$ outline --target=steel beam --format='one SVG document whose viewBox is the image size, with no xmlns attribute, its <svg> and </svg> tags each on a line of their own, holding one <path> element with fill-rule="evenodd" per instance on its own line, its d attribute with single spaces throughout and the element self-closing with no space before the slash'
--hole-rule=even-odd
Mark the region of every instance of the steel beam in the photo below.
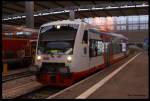
<svg viewBox="0 0 150 101">
<path fill-rule="evenodd" d="M 49 12 L 53 12 L 56 11 L 54 12 L 59 11 L 57 12 L 64 10 L 69 10 L 74 9 L 74 10 L 78 8 L 80 7 L 75 7 L 73 5 L 71 9 L 71 7 L 69 8 L 70 7 L 64 8 L 59 9 L 61 8 L 59 8 L 55 9 L 57 8 L 52 9 L 48 9 L 34 12 L 34 14 L 42 13 L 46 12 L 45 13 Z M 125 16 L 128 14 L 124 15 L 126 14 L 123 12 L 125 9 L 133 9 L 136 7 L 132 7 L 128 8 L 119 8 L 115 9 L 118 10 L 120 9 L 120 14 L 123 13 L 121 14 Z M 8 16 L 5 16 L 5 15 L 2 17 L 3 19 L 9 17 L 13 17 L 19 15 L 26 15 L 23 13 L 19 13 L 21 14 L 16 14 Z M 138 8 L 141 9 L 148 9 L 148 7 L 137 7 L 138 10 Z M 107 9 L 103 8 L 105 9 L 99 10 L 95 10 L 98 11 L 106 11 Z M 89 9 L 91 7 L 92 9 L 93 5 L 91 5 L 90 7 L 89 5 Z M 79 6 L 81 7 L 79 8 L 84 8 L 85 6 Z M 97 8 L 99 4 L 96 4 L 98 5 L 95 5 Z M 81 12 L 82 14 L 82 11 L 78 11 L 76 12 Z M 106 14 L 109 12 L 105 12 Z M 54 15 L 56 15 L 55 13 Z M 110 13 L 109 15 L 111 15 Z M 87 7 L 88 6 L 86 6 L 86 7 Z M 108 11 L 109 11 L 110 10 L 108 10 Z M 65 13 L 65 12 L 64 11 L 64 13 Z M 140 12 L 139 11 L 139 13 L 140 13 Z"/>
<path fill-rule="evenodd" d="M 69 13 L 69 18 L 70 20 L 74 20 L 75 18 L 75 14 L 74 10 L 70 10 Z"/>
<path fill-rule="evenodd" d="M 26 14 L 26 26 L 30 28 L 34 28 L 34 2 L 32 1 L 27 1 L 26 0 L 25 5 L 26 13 L 25 11 Z"/>
</svg>

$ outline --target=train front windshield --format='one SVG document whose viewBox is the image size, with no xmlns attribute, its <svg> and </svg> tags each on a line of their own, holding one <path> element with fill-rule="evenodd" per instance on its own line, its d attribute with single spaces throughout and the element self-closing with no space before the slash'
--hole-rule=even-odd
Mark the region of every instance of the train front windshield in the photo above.
<svg viewBox="0 0 150 101">
<path fill-rule="evenodd" d="M 79 25 L 74 24 L 71 24 L 67 25 L 56 25 L 41 27 L 38 43 L 38 54 L 57 54 L 61 55 L 66 54 L 73 54 L 73 51 L 74 43 L 76 35 Z"/>
</svg>

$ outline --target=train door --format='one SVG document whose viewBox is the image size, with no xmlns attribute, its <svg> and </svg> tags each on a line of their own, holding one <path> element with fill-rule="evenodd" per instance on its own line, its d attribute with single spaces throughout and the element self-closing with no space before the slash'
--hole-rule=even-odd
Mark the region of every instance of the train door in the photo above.
<svg viewBox="0 0 150 101">
<path fill-rule="evenodd" d="M 111 49 L 110 51 L 111 47 L 111 46 L 110 42 L 105 42 L 105 62 L 106 66 L 109 66 L 110 64 L 110 53 Z"/>
<path fill-rule="evenodd" d="M 81 56 L 81 60 L 78 60 L 82 63 L 80 63 L 81 67 L 87 68 L 88 66 L 89 68 L 89 57 L 88 50 L 89 52 L 88 46 L 89 42 L 88 41 L 88 30 L 85 30 L 83 36 L 82 43 Z"/>
</svg>

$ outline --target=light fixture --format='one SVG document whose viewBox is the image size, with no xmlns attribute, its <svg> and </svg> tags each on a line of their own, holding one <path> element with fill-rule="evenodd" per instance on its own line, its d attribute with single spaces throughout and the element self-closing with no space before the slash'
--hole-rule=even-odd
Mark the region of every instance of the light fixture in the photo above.
<svg viewBox="0 0 150 101">
<path fill-rule="evenodd" d="M 70 57 L 69 55 L 67 58 L 68 61 L 71 61 L 72 59 L 71 55 Z"/>
<path fill-rule="evenodd" d="M 42 58 L 39 54 L 37 57 L 37 60 L 41 60 Z"/>
<path fill-rule="evenodd" d="M 60 29 L 60 25 L 55 26 L 58 28 L 56 29 Z"/>
</svg>

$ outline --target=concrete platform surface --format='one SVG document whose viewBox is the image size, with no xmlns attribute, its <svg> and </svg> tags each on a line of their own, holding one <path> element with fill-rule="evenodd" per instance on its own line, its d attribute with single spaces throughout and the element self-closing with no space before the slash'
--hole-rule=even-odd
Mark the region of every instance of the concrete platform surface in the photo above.
<svg viewBox="0 0 150 101">
<path fill-rule="evenodd" d="M 148 98 L 148 66 L 149 68 L 148 59 L 148 55 L 145 53 L 143 53 L 140 55 L 134 60 L 130 63 L 116 75 L 111 79 L 104 85 L 91 95 L 87 98 L 92 99 L 96 98 L 105 99 L 114 99 L 112 98 L 119 99 L 139 99 Z"/>
</svg>

